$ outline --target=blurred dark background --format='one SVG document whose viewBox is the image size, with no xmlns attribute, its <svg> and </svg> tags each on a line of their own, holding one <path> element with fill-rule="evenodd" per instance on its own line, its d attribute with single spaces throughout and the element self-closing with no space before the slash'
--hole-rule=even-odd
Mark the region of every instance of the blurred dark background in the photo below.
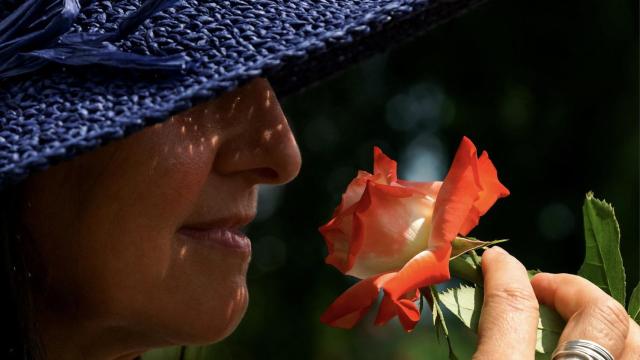
<svg viewBox="0 0 640 360">
<path fill-rule="evenodd" d="M 212 349 L 216 359 L 446 359 L 446 344 L 436 342 L 427 316 L 412 334 L 405 334 L 396 321 L 385 328 L 373 327 L 369 316 L 353 331 L 336 330 L 319 323 L 319 316 L 335 298 L 354 282 L 324 263 L 326 248 L 317 228 L 328 220 L 342 193 L 358 169 L 371 170 L 374 143 L 399 162 L 400 177 L 423 181 L 443 179 L 463 134 L 471 138 L 480 151 L 487 150 L 512 196 L 498 201 L 471 234 L 481 239 L 510 238 L 504 247 L 528 267 L 553 272 L 577 272 L 584 256 L 582 206 L 585 193 L 591 190 L 614 205 L 622 234 L 621 247 L 627 273 L 628 295 L 639 280 L 639 224 L 638 1 L 542 1 L 520 2 L 492 0 L 476 9 L 392 50 L 374 57 L 300 93 L 282 100 L 283 106 L 298 139 L 304 162 L 299 178 L 284 187 L 265 188 L 261 195 L 259 217 L 248 231 L 254 242 L 254 254 L 249 273 L 250 307 L 237 331 Z M 453 340 L 463 348 L 459 357 L 468 358 L 473 346 L 472 336 L 464 333 Z"/>
</svg>

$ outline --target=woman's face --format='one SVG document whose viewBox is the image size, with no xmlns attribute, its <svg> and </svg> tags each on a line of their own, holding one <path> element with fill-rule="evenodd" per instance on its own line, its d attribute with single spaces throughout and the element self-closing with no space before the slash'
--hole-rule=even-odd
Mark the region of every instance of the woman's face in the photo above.
<svg viewBox="0 0 640 360">
<path fill-rule="evenodd" d="M 37 252 L 32 270 L 38 284 L 36 299 L 44 322 L 57 323 L 72 322 L 80 332 L 104 327 L 129 338 L 146 337 L 149 344 L 209 343 L 224 338 L 237 326 L 245 311 L 248 300 L 245 278 L 251 250 L 193 239 L 178 229 L 213 221 L 219 226 L 242 226 L 255 216 L 258 184 L 281 184 L 292 180 L 298 174 L 301 164 L 299 149 L 273 91 L 265 79 L 257 79 L 244 87 L 181 113 L 164 122 L 33 175 L 25 183 L 25 206 L 22 214 L 26 230 Z"/>
</svg>

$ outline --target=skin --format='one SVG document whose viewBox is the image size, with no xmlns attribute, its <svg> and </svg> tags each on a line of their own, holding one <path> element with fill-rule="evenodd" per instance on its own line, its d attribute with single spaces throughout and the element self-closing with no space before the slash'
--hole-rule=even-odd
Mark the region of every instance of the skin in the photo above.
<svg viewBox="0 0 640 360">
<path fill-rule="evenodd" d="M 169 119 L 29 177 L 24 185 L 23 231 L 30 239 L 32 249 L 28 261 L 34 284 L 36 315 L 47 359 L 130 359 L 151 348 L 176 344 L 200 344 L 217 342 L 231 333 L 244 315 L 249 300 L 245 280 L 250 253 L 218 246 L 205 246 L 176 233 L 180 227 L 219 218 L 239 215 L 251 218 L 255 215 L 258 184 L 286 184 L 298 174 L 301 164 L 300 152 L 286 119 L 270 85 L 265 79 L 256 79 L 247 85 L 216 99 L 198 105 Z"/>
<path fill-rule="evenodd" d="M 485 285 L 484 301 L 479 323 L 479 332 L 478 347 L 473 359 L 534 359 L 539 302 L 556 310 L 568 322 L 559 340 L 559 345 L 567 341 L 580 339 L 593 341 L 604 347 L 618 360 L 630 360 L 640 358 L 640 326 L 628 316 L 623 306 L 605 293 L 595 285 L 577 275 L 540 273 L 536 275 L 529 281 L 525 267 L 515 258 L 499 247 L 494 247 L 484 252 L 482 259 L 482 267 Z"/>
</svg>

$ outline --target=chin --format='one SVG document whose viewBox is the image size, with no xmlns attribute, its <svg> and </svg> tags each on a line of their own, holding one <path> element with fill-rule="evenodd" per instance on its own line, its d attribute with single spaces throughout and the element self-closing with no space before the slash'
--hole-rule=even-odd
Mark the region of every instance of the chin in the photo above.
<svg viewBox="0 0 640 360">
<path fill-rule="evenodd" d="M 215 343 L 220 341 L 232 334 L 234 330 L 238 327 L 247 310 L 249 297 L 246 284 L 236 289 L 233 296 L 222 302 L 218 301 L 209 311 L 203 311 L 191 324 L 187 330 L 188 334 L 188 339 L 179 343 L 194 345 L 203 345 Z"/>
</svg>

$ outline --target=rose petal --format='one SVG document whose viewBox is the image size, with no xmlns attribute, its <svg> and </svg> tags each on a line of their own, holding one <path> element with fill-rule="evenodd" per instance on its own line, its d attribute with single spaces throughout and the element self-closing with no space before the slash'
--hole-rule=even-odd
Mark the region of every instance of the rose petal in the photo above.
<svg viewBox="0 0 640 360">
<path fill-rule="evenodd" d="M 510 194 L 509 190 L 499 182 L 497 175 L 497 171 L 490 159 L 486 151 L 483 152 L 478 161 L 478 169 L 480 182 L 482 189 L 477 200 L 474 203 L 465 221 L 460 230 L 461 234 L 466 236 L 479 222 L 479 218 L 487 212 L 499 198 L 505 197 Z"/>
<path fill-rule="evenodd" d="M 416 325 L 420 318 L 420 312 L 414 302 L 407 299 L 401 299 L 396 302 L 396 307 L 399 319 L 405 331 L 410 332 L 414 329 Z"/>
<path fill-rule="evenodd" d="M 378 312 L 376 318 L 374 322 L 375 325 L 383 325 L 396 316 L 396 305 L 393 299 L 389 295 L 385 293 L 379 307 Z"/>
<path fill-rule="evenodd" d="M 379 184 L 369 182 L 362 198 L 354 214 L 352 239 L 350 252 L 354 253 L 354 262 L 347 274 L 360 278 L 366 278 L 374 274 L 399 270 L 408 260 L 421 251 L 426 249 L 430 229 L 431 217 L 434 201 L 424 196 L 422 192 L 413 188 Z"/>
<path fill-rule="evenodd" d="M 361 198 L 365 189 L 366 184 L 373 176 L 367 172 L 363 171 L 358 171 L 357 177 L 352 180 L 345 191 L 342 196 L 341 203 L 338 207 L 335 212 L 338 213 L 356 204 Z"/>
<path fill-rule="evenodd" d="M 485 214 L 489 209 L 496 202 L 498 197 L 505 197 L 510 194 L 509 190 L 500 182 L 497 176 L 497 171 L 485 150 L 478 160 L 478 169 L 479 171 L 481 184 L 484 190 L 479 199 L 474 205 L 479 211 L 481 216 Z"/>
<path fill-rule="evenodd" d="M 410 260 L 395 276 L 387 281 L 384 285 L 384 291 L 394 300 L 399 300 L 407 293 L 411 291 L 450 279 L 449 268 L 449 261 L 451 250 L 451 246 L 444 246 L 437 249 L 423 251 Z"/>
<path fill-rule="evenodd" d="M 395 300 L 386 292 L 380 305 L 378 313 L 375 321 L 375 325 L 384 325 L 395 316 L 398 315 L 401 323 L 407 332 L 412 331 L 420 318 L 420 313 L 418 308 L 415 303 L 419 296 L 419 291 L 416 289 L 409 292 L 399 299 Z"/>
<path fill-rule="evenodd" d="M 424 196 L 426 196 L 434 200 L 435 200 L 440 189 L 442 185 L 442 181 L 422 182 L 403 180 L 398 179 L 397 183 L 405 187 L 409 187 L 417 190 L 422 192 Z"/>
<path fill-rule="evenodd" d="M 352 215 L 355 210 L 355 206 L 354 205 L 348 213 L 344 213 L 340 216 L 333 219 L 328 223 L 319 228 L 320 233 L 323 235 L 329 253 L 325 259 L 325 263 L 332 265 L 344 274 L 353 266 L 349 262 L 349 248 L 351 241 Z"/>
<path fill-rule="evenodd" d="M 450 256 L 450 248 L 445 247 L 437 253 L 427 250 L 417 255 L 411 260 L 396 274 L 383 284 L 384 297 L 379 309 L 375 322 L 376 325 L 383 325 L 397 314 L 405 331 L 409 332 L 413 330 L 420 318 L 420 313 L 415 303 L 419 294 L 418 289 L 422 287 L 427 286 L 444 281 L 450 278 L 448 261 Z"/>
<path fill-rule="evenodd" d="M 352 226 L 352 219 L 358 202 L 362 196 L 368 181 L 372 175 L 363 171 L 359 171 L 358 176 L 351 181 L 345 192 L 342 196 L 342 200 L 339 206 L 335 210 L 332 219 L 318 229 L 324 238 L 329 253 L 325 259 L 326 263 L 334 266 L 343 273 L 349 270 L 353 264 L 349 262 L 349 252 L 351 240 Z"/>
<path fill-rule="evenodd" d="M 374 174 L 382 174 L 386 180 L 386 184 L 391 184 L 397 180 L 397 162 L 391 159 L 385 155 L 379 147 L 374 146 Z"/>
<path fill-rule="evenodd" d="M 331 326 L 348 329 L 353 327 L 366 313 L 370 308 L 378 296 L 379 290 L 387 280 L 395 275 L 395 273 L 387 273 L 385 274 L 379 274 L 360 281 L 348 289 L 335 300 L 321 316 L 321 322 Z"/>
<path fill-rule="evenodd" d="M 450 169 L 439 192 L 434 206 L 432 230 L 429 242 L 429 248 L 437 248 L 449 245 L 458 234 L 481 190 L 480 181 L 478 173 L 478 161 L 476 155 L 476 148 L 468 138 L 464 137 L 457 151 Z"/>
</svg>

